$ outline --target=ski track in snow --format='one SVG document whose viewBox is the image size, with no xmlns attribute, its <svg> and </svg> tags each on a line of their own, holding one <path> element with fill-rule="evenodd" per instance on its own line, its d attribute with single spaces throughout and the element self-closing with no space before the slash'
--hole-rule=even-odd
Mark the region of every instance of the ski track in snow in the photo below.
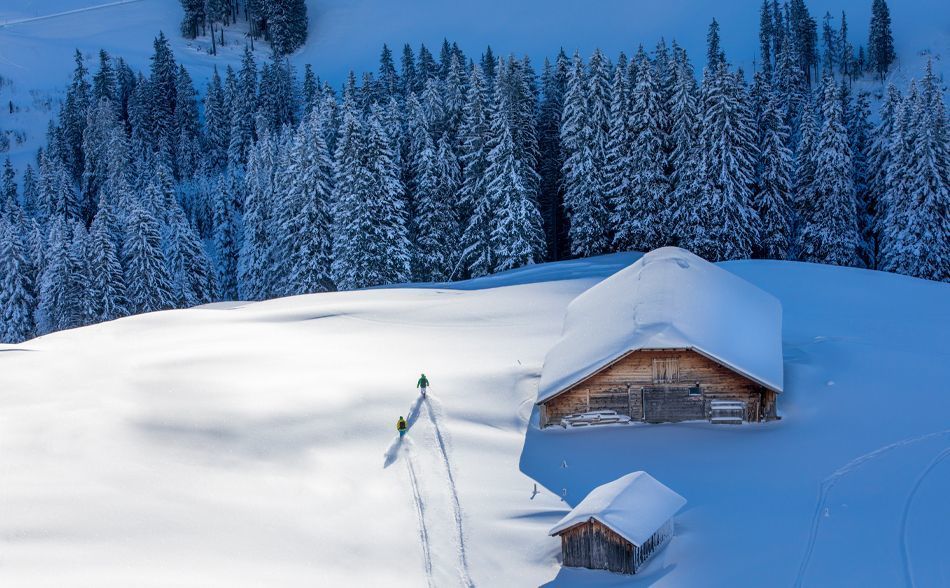
<svg viewBox="0 0 950 588">
<path fill-rule="evenodd" d="M 910 510 L 914 499 L 923 482 L 932 471 L 944 460 L 950 456 L 950 447 L 940 452 L 922 471 L 916 480 L 905 502 L 901 520 L 901 535 L 900 539 L 901 547 L 902 562 L 906 583 L 912 588 L 916 586 L 913 575 L 908 540 L 907 528 Z"/>
<path fill-rule="evenodd" d="M 117 0 L 117 1 L 96 5 L 76 9 L 29 18 L 18 19 L 0 23 L 0 28 L 16 25 L 29 23 L 82 13 L 106 8 L 119 6 L 139 2 L 143 0 Z"/>
<path fill-rule="evenodd" d="M 451 464 L 449 460 L 445 441 L 439 426 L 438 420 L 435 416 L 429 397 L 425 397 L 424 403 L 427 415 L 435 433 L 442 461 L 445 467 L 448 486 L 452 499 L 457 537 L 457 544 L 460 563 L 459 570 L 463 586 L 467 587 L 474 587 L 469 571 L 466 552 L 466 544 L 464 535 L 462 511 L 452 470 Z"/>
<path fill-rule="evenodd" d="M 811 529 L 803 558 L 794 584 L 796 588 L 802 588 L 805 575 L 816 544 L 822 517 L 830 492 L 842 478 L 855 471 L 868 462 L 872 461 L 896 449 L 945 435 L 950 435 L 950 429 L 904 439 L 881 447 L 873 451 L 862 455 L 847 463 L 821 482 L 818 499 L 813 514 Z M 905 526 L 910 503 L 923 478 L 945 457 L 942 453 L 938 458 L 927 467 L 917 481 L 905 505 L 904 520 L 901 527 L 906 531 Z M 905 554 L 905 576 L 908 569 L 908 561 Z M 902 537 L 902 547 L 905 547 L 904 535 Z"/>
<path fill-rule="evenodd" d="M 413 502 L 416 510 L 419 528 L 419 532 L 420 542 L 423 553 L 423 560 L 427 581 L 429 588 L 436 588 L 433 582 L 432 567 L 432 563 L 428 532 L 424 515 L 425 508 L 419 488 L 418 481 L 413 463 L 414 460 L 407 447 L 406 463 L 410 481 Z"/>
<path fill-rule="evenodd" d="M 448 455 L 447 443 L 439 425 L 440 420 L 429 397 L 418 396 L 408 411 L 407 420 L 409 430 L 413 430 L 413 425 L 419 420 L 424 409 L 435 440 L 439 455 L 434 457 L 444 469 L 444 484 L 453 509 L 454 540 L 459 561 L 457 567 L 462 585 L 466 588 L 475 588 L 470 576 L 467 558 L 463 522 L 463 515 L 451 465 Z M 434 588 L 437 584 L 435 579 L 430 528 L 426 521 L 426 502 L 419 480 L 419 467 L 415 444 L 408 436 L 401 439 L 397 439 L 385 455 L 384 468 L 396 459 L 401 448 L 403 448 L 410 484 L 412 499 L 418 521 L 420 542 L 423 554 L 423 560 L 428 586 Z"/>
</svg>

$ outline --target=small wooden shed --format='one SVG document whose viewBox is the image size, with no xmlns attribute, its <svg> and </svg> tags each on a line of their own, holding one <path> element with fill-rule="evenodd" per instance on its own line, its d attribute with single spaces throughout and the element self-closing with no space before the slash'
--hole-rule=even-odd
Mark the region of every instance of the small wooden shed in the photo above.
<svg viewBox="0 0 950 588">
<path fill-rule="evenodd" d="M 638 471 L 596 488 L 550 530 L 550 535 L 561 537 L 562 561 L 564 566 L 606 570 L 626 574 L 636 574 L 648 559 L 668 542 L 674 534 L 673 516 L 687 503 L 684 498 L 645 472 Z"/>
<path fill-rule="evenodd" d="M 540 426 L 558 425 L 563 417 L 596 411 L 613 411 L 637 421 L 652 423 L 710 419 L 716 422 L 755 422 L 777 418 L 777 399 L 783 387 L 782 312 L 779 300 L 740 277 L 681 248 L 665 247 L 654 251 L 580 295 L 567 308 L 562 337 L 546 356 L 539 387 Z M 718 416 L 729 402 L 729 419 Z"/>
</svg>

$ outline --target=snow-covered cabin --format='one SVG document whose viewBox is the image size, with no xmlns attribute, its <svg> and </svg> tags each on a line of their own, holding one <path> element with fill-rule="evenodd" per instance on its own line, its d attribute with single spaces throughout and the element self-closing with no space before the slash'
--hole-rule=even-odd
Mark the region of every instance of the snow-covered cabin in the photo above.
<svg viewBox="0 0 950 588">
<path fill-rule="evenodd" d="M 627 574 L 636 574 L 646 560 L 669 541 L 674 531 L 673 516 L 687 503 L 684 498 L 645 472 L 638 471 L 596 488 L 550 530 L 550 534 L 562 538 L 562 561 L 565 566 L 607 570 Z"/>
<path fill-rule="evenodd" d="M 539 386 L 540 426 L 557 424 L 566 416 L 609 409 L 637 421 L 662 422 L 709 419 L 715 405 L 737 406 L 740 419 L 754 422 L 776 418 L 776 400 L 783 387 L 782 310 L 778 299 L 726 270 L 678 247 L 664 247 L 644 255 L 640 260 L 581 294 L 567 308 L 561 340 L 546 355 Z"/>
</svg>

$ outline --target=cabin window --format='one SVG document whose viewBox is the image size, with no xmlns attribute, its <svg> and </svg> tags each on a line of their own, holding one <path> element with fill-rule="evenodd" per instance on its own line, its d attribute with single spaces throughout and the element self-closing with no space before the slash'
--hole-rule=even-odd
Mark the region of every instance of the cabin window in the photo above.
<svg viewBox="0 0 950 588">
<path fill-rule="evenodd" d="M 678 368 L 678 362 L 677 358 L 653 359 L 653 383 L 672 383 L 678 381 L 679 377 Z"/>
</svg>

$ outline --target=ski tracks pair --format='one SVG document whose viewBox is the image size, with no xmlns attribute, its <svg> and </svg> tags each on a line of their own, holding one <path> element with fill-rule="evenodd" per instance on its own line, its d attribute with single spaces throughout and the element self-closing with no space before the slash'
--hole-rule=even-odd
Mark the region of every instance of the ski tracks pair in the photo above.
<svg viewBox="0 0 950 588">
<path fill-rule="evenodd" d="M 435 441 L 434 448 L 438 456 L 434 461 L 438 463 L 439 475 L 442 479 L 439 486 L 446 489 L 451 506 L 453 518 L 453 541 L 455 545 L 458 560 L 457 567 L 461 585 L 467 588 L 473 588 L 474 584 L 470 576 L 467 558 L 463 516 L 446 438 L 440 426 L 441 416 L 438 404 L 432 400 L 431 395 L 417 399 L 410 411 L 410 422 L 414 424 L 422 420 L 422 413 L 425 413 L 425 422 L 430 426 Z M 419 477 L 419 458 L 415 444 L 408 437 L 403 440 L 405 447 L 405 457 L 415 511 L 418 520 L 419 536 L 423 557 L 423 563 L 429 588 L 436 586 L 433 569 L 433 537 L 439 525 L 433 525 L 431 512 L 427 513 L 427 503 Z"/>
</svg>

